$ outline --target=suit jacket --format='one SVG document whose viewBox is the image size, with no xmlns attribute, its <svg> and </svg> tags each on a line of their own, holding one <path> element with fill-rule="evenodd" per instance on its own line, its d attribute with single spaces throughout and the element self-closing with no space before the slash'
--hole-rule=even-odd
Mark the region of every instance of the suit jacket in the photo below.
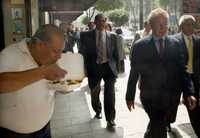
<svg viewBox="0 0 200 138">
<path fill-rule="evenodd" d="M 124 44 L 124 40 L 121 34 L 117 34 L 116 36 L 117 40 L 117 46 L 118 50 L 119 54 L 118 52 L 119 58 L 119 60 L 123 60 L 127 57 L 125 55 Z"/>
<path fill-rule="evenodd" d="M 194 35 L 192 35 L 193 47 L 193 80 L 192 78 L 193 82 L 193 83 L 195 90 L 194 92 L 196 92 L 195 95 L 198 95 L 199 90 L 200 86 L 200 38 Z M 186 66 L 188 62 L 188 52 L 187 47 L 185 42 L 184 37 L 182 33 L 179 33 L 173 36 L 179 41 L 179 42 L 184 54 L 184 62 Z"/>
<path fill-rule="evenodd" d="M 96 39 L 96 30 L 90 30 L 92 31 L 85 32 L 81 32 L 80 37 L 80 53 L 83 55 L 86 69 L 88 78 L 89 77 L 98 77 L 100 74 L 99 66 L 96 61 L 97 61 L 97 56 Z M 109 67 L 110 67 L 114 75 L 117 76 L 118 72 L 117 71 L 117 66 L 116 66 L 119 61 L 118 51 L 116 41 L 116 35 L 112 33 L 108 32 L 106 32 L 106 42 L 108 61 Z"/>
<path fill-rule="evenodd" d="M 126 99 L 127 101 L 134 100 L 135 96 L 137 80 L 140 74 L 140 84 L 141 92 L 140 94 L 141 100 L 147 102 L 153 106 L 157 108 L 165 109 L 170 108 L 171 104 L 176 103 L 182 90 L 186 96 L 191 95 L 191 87 L 189 77 L 186 71 L 183 61 L 183 54 L 179 48 L 179 44 L 177 40 L 170 37 L 166 36 L 165 41 L 165 47 L 164 52 L 162 58 L 157 51 L 153 37 L 151 35 L 136 42 L 133 47 L 131 65 L 131 69 L 127 88 Z"/>
</svg>

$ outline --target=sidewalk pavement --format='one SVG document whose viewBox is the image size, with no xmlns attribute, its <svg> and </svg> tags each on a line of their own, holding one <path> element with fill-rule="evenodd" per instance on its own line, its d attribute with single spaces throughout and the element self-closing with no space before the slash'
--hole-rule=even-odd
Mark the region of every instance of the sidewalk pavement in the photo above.
<svg viewBox="0 0 200 138">
<path fill-rule="evenodd" d="M 56 101 L 54 114 L 51 122 L 52 138 L 143 138 L 144 133 L 146 129 L 148 122 L 148 118 L 146 114 L 143 109 L 139 99 L 139 90 L 137 90 L 135 111 L 129 112 L 126 106 L 125 100 L 125 96 L 129 72 L 130 68 L 128 59 L 125 61 L 126 69 L 125 73 L 121 75 L 117 80 L 115 87 L 116 91 L 116 124 L 117 124 L 115 132 L 111 132 L 106 129 L 106 125 L 105 116 L 100 120 L 94 118 L 94 113 L 91 106 L 90 99 L 90 94 L 89 89 L 87 85 L 87 79 L 84 80 L 81 87 L 73 92 L 68 94 L 62 94 L 58 92 L 56 95 Z M 167 134 L 169 138 L 197 138 L 194 133 L 190 124 L 188 116 L 186 109 L 184 105 L 180 105 L 178 111 L 176 123 L 172 124 L 172 132 Z M 103 91 L 101 91 L 100 97 L 103 105 Z M 101 112 L 104 113 L 104 111 Z"/>
</svg>

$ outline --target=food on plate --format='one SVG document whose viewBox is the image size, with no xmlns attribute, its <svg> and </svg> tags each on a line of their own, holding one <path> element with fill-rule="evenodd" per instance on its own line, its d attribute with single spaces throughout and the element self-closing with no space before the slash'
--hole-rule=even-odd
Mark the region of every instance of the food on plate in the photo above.
<svg viewBox="0 0 200 138">
<path fill-rule="evenodd" d="M 71 85 L 78 84 L 82 82 L 82 80 L 57 80 L 50 82 L 53 84 L 59 84 L 63 85 L 66 84 Z"/>
<path fill-rule="evenodd" d="M 82 80 L 67 80 L 69 86 L 70 85 L 77 84 L 82 82 Z"/>
<path fill-rule="evenodd" d="M 61 80 L 56 80 L 51 82 L 54 84 L 65 84 L 65 81 Z"/>
</svg>

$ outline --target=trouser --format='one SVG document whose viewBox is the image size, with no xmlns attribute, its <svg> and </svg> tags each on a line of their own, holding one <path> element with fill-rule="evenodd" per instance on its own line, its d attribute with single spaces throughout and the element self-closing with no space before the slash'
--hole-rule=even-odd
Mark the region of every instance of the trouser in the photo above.
<svg viewBox="0 0 200 138">
<path fill-rule="evenodd" d="M 27 134 L 17 133 L 8 129 L 1 127 L 0 128 L 0 138 L 51 138 L 50 123 L 50 122 L 41 129 L 35 132 Z"/>
<path fill-rule="evenodd" d="M 193 128 L 195 133 L 198 137 L 199 138 L 200 138 L 200 117 L 199 119 L 200 115 L 200 107 L 199 106 L 195 108 L 196 109 L 191 110 L 187 107 L 188 112 L 191 124 Z"/>
<path fill-rule="evenodd" d="M 197 77 L 196 79 L 194 75 L 191 75 L 192 80 L 194 87 L 195 92 L 194 95 L 195 99 L 196 97 L 197 103 L 197 107 L 196 105 L 195 109 L 191 110 L 188 108 L 187 102 L 186 101 L 186 105 L 189 116 L 191 124 L 194 130 L 194 131 L 198 137 L 199 138 L 200 138 L 200 117 L 199 119 L 200 115 L 200 109 L 199 94 L 199 85 Z"/>
<path fill-rule="evenodd" d="M 180 103 L 181 94 L 179 95 L 178 96 L 176 102 L 172 105 L 171 106 L 171 107 L 168 114 L 168 124 L 173 123 L 176 121 L 177 111 L 178 111 L 178 107 Z"/>
<path fill-rule="evenodd" d="M 89 86 L 91 90 L 91 101 L 93 109 L 97 114 L 100 113 L 101 113 L 102 108 L 99 96 L 100 95 L 101 87 L 101 81 L 103 78 L 104 82 L 104 106 L 105 116 L 107 121 L 113 121 L 115 118 L 116 111 L 115 110 L 115 91 L 114 87 L 116 80 L 116 78 L 112 72 L 108 64 L 107 63 L 100 66 L 100 71 L 101 71 L 99 76 L 97 77 L 88 77 L 88 80 Z"/>
<path fill-rule="evenodd" d="M 146 113 L 147 113 L 150 120 L 146 131 L 144 137 L 145 138 L 167 138 L 167 112 L 166 110 L 158 109 L 157 109 L 152 106 L 147 102 L 146 101 L 142 101 L 143 106 Z"/>
<path fill-rule="evenodd" d="M 191 124 L 195 133 L 198 137 L 199 138 L 200 138 L 200 117 L 199 119 L 200 115 L 200 111 L 199 100 L 198 96 L 195 96 L 195 97 L 197 100 L 197 106 L 192 110 L 189 109 L 187 103 L 186 104 L 187 109 L 189 116 Z"/>
</svg>

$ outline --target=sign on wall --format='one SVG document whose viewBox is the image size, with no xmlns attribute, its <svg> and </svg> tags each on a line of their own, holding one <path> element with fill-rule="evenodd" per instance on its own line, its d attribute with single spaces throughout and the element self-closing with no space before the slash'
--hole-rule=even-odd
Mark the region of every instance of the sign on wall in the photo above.
<svg viewBox="0 0 200 138">
<path fill-rule="evenodd" d="M 11 12 L 12 26 L 12 37 L 13 35 L 12 41 L 15 42 L 19 41 L 25 37 L 25 28 L 24 19 L 25 21 L 24 17 L 25 19 L 24 14 L 24 7 L 20 6 L 22 5 L 16 5 L 16 4 L 11 8 Z"/>
</svg>

